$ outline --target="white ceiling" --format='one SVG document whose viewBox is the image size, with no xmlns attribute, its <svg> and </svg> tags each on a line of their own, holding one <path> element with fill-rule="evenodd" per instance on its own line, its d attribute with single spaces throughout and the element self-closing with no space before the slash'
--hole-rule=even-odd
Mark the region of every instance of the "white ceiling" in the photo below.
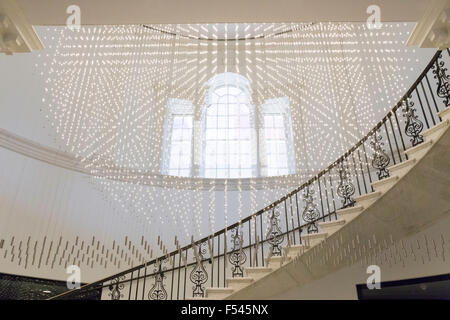
<svg viewBox="0 0 450 320">
<path fill-rule="evenodd" d="M 33 25 L 60 25 L 65 24 L 67 18 L 66 7 L 75 4 L 80 6 L 82 23 L 87 25 L 116 24 L 159 23 L 208 23 L 241 22 L 310 22 L 315 21 L 330 22 L 359 22 L 366 21 L 368 16 L 366 12 L 368 6 L 375 4 L 381 7 L 381 19 L 385 22 L 416 22 L 430 4 L 432 0 L 319 0 L 244 0 L 191 0 L 187 1 L 173 0 L 95 0 L 18 0 Z"/>
</svg>

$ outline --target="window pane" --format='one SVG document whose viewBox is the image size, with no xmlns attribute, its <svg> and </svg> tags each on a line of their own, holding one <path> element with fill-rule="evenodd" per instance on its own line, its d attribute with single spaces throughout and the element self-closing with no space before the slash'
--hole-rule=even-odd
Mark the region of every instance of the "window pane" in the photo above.
<svg viewBox="0 0 450 320">
<path fill-rule="evenodd" d="M 209 107 L 218 112 L 214 114 L 207 111 L 207 125 L 205 129 L 205 133 L 206 141 L 204 150 L 206 155 L 204 159 L 205 175 L 209 176 L 213 175 L 218 178 L 239 178 L 243 172 L 242 169 L 246 170 L 251 167 L 250 161 L 251 145 L 251 133 L 250 128 L 254 128 L 249 116 L 250 111 L 249 106 L 238 101 L 242 101 L 246 103 L 250 101 L 247 91 L 244 91 L 239 87 L 232 83 L 214 89 L 213 96 L 220 97 L 217 99 L 212 99 L 213 106 Z M 252 174 L 247 171 L 243 171 L 248 177 Z M 217 120 L 217 126 L 209 124 Z"/>
<path fill-rule="evenodd" d="M 219 178 L 227 178 L 227 173 L 228 173 L 227 171 L 229 170 L 225 169 L 217 169 L 217 172 L 216 177 Z"/>
<path fill-rule="evenodd" d="M 191 163 L 192 125 L 193 120 L 192 115 L 174 115 L 173 119 L 171 136 L 169 150 L 168 149 L 169 159 L 169 166 L 167 171 L 169 175 L 180 176 L 189 176 L 190 174 Z"/>
<path fill-rule="evenodd" d="M 192 117 L 184 117 L 183 120 L 183 127 L 186 128 L 192 128 Z"/>
<path fill-rule="evenodd" d="M 215 178 L 216 176 L 216 170 L 214 169 L 206 169 L 205 172 L 205 177 L 210 178 Z"/>
<path fill-rule="evenodd" d="M 219 117 L 218 120 L 218 128 L 227 128 L 228 126 L 228 118 L 226 117 Z"/>
<path fill-rule="evenodd" d="M 173 120 L 173 127 L 176 128 L 181 128 L 182 126 L 183 121 L 183 117 L 179 116 L 175 116 Z"/>
<path fill-rule="evenodd" d="M 267 172 L 269 176 L 289 174 L 288 173 L 287 141 L 285 133 L 285 123 L 281 114 L 268 114 L 264 116 L 264 123 L 265 127 L 264 130 L 266 146 Z"/>
</svg>

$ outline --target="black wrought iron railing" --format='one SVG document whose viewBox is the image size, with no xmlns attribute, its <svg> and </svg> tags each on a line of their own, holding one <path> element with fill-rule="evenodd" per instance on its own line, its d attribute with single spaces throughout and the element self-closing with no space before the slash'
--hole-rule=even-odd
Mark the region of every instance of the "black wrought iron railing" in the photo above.
<svg viewBox="0 0 450 320">
<path fill-rule="evenodd" d="M 372 183 L 390 176 L 388 167 L 408 160 L 406 150 L 423 142 L 422 132 L 440 122 L 438 113 L 450 105 L 450 80 L 445 63 L 450 59 L 450 50 L 436 51 L 436 53 L 425 69 L 407 92 L 383 119 L 365 136 L 349 150 L 327 168 L 293 191 L 261 210 L 226 228 L 183 247 L 176 243 L 176 250 L 146 263 L 55 297 L 53 299 L 82 299 L 93 291 L 102 290 L 102 299 L 148 299 L 152 300 L 183 299 L 194 297 L 204 297 L 206 287 L 227 287 L 227 278 L 242 277 L 246 274 L 245 267 L 264 267 L 269 256 L 282 255 L 282 247 L 302 244 L 302 235 L 321 231 L 318 222 L 336 220 L 338 209 L 354 206 L 356 197 L 372 192 Z"/>
</svg>

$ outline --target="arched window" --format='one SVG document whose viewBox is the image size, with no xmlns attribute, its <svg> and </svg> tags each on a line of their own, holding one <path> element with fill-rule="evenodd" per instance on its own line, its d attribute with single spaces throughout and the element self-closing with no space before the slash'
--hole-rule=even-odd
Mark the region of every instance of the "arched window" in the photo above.
<svg viewBox="0 0 450 320">
<path fill-rule="evenodd" d="M 235 73 L 223 73 L 215 76 L 206 82 L 207 88 L 204 105 L 194 106 L 191 101 L 172 98 L 168 98 L 164 134 L 161 173 L 176 176 L 195 176 L 207 178 L 245 178 L 263 176 L 275 176 L 291 174 L 295 173 L 295 157 L 289 97 L 284 97 L 264 100 L 261 105 L 256 106 L 252 103 L 249 79 Z"/>
<path fill-rule="evenodd" d="M 208 88 L 203 122 L 204 128 L 203 176 L 207 178 L 238 178 L 255 176 L 256 159 L 254 114 L 249 92 L 248 81 L 245 77 L 232 73 L 224 73 L 215 76 L 207 82 Z"/>
</svg>

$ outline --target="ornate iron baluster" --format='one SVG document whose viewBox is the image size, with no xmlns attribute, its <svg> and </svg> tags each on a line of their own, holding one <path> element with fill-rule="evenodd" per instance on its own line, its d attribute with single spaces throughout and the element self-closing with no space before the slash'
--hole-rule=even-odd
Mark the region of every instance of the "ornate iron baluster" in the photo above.
<svg viewBox="0 0 450 320">
<path fill-rule="evenodd" d="M 383 148 L 384 143 L 381 142 L 382 136 L 375 132 L 370 143 L 374 149 L 374 153 L 372 161 L 372 166 L 379 171 L 377 173 L 379 181 L 390 176 L 389 170 L 387 168 L 390 162 L 390 158 L 385 152 Z"/>
<path fill-rule="evenodd" d="M 270 221 L 270 226 L 266 236 L 266 238 L 268 242 L 272 247 L 272 255 L 277 256 L 281 256 L 282 254 L 281 249 L 279 246 L 283 241 L 284 237 L 280 228 L 279 223 L 279 217 L 280 213 L 274 208 L 271 215 L 269 219 Z"/>
<path fill-rule="evenodd" d="M 164 274 L 162 265 L 162 261 L 161 261 L 156 264 L 158 264 L 157 268 L 155 268 L 154 272 L 157 272 L 155 276 L 155 282 L 148 294 L 148 298 L 151 300 L 167 300 L 168 294 L 167 296 L 167 292 L 164 287 L 164 280 L 166 277 Z"/>
<path fill-rule="evenodd" d="M 353 198 L 351 197 L 353 196 L 355 192 L 355 188 L 353 184 L 350 180 L 349 177 L 350 175 L 346 166 L 344 166 L 344 162 L 343 160 L 340 164 L 338 171 L 339 173 L 340 181 L 337 190 L 337 194 L 342 198 L 343 198 L 341 201 L 343 206 L 341 207 L 344 208 L 354 206 L 355 202 Z"/>
<path fill-rule="evenodd" d="M 415 102 L 411 101 L 405 100 L 405 102 L 402 109 L 403 115 L 406 119 L 405 134 L 409 137 L 411 137 L 410 142 L 411 140 L 412 146 L 416 146 L 424 141 L 423 136 L 420 134 L 423 128 L 423 123 L 419 120 L 417 115 L 415 115 L 416 109 L 413 107 Z"/>
<path fill-rule="evenodd" d="M 303 220 L 308 223 L 307 232 L 308 234 L 312 233 L 316 233 L 318 232 L 318 228 L 316 220 L 320 217 L 320 213 L 318 209 L 317 208 L 317 204 L 315 204 L 314 195 L 315 191 L 310 189 L 308 185 L 303 193 L 303 198 L 305 202 L 305 207 L 303 212 L 302 215 Z"/>
<path fill-rule="evenodd" d="M 232 241 L 232 252 L 228 256 L 229 262 L 233 265 L 232 272 L 232 277 L 242 277 L 244 276 L 242 267 L 241 266 L 245 263 L 247 258 L 246 253 L 242 250 L 243 240 L 242 234 L 239 231 L 239 225 L 233 229 L 231 237 Z"/>
<path fill-rule="evenodd" d="M 446 107 L 450 106 L 450 75 L 447 75 L 447 68 L 444 67 L 444 61 L 439 61 L 439 58 L 443 59 L 442 58 L 442 53 L 441 53 L 436 61 L 436 64 L 433 64 L 432 68 L 433 70 L 434 78 L 437 79 L 437 94 L 439 97 L 444 99 L 444 104 L 445 102 Z"/>
<path fill-rule="evenodd" d="M 206 270 L 203 264 L 203 254 L 206 254 L 205 241 L 197 246 L 198 257 L 196 257 L 197 261 L 196 265 L 193 269 L 190 274 L 190 279 L 193 284 L 194 282 L 193 291 L 193 297 L 204 297 L 205 289 L 203 286 L 208 280 L 208 275 Z"/>
<path fill-rule="evenodd" d="M 109 291 L 108 295 L 111 296 L 111 300 L 120 300 L 121 297 L 123 297 L 123 295 L 120 291 L 124 288 L 124 284 L 120 282 L 124 280 L 125 280 L 125 276 L 121 276 L 121 277 L 114 278 L 108 288 L 109 288 L 110 292 Z"/>
</svg>

